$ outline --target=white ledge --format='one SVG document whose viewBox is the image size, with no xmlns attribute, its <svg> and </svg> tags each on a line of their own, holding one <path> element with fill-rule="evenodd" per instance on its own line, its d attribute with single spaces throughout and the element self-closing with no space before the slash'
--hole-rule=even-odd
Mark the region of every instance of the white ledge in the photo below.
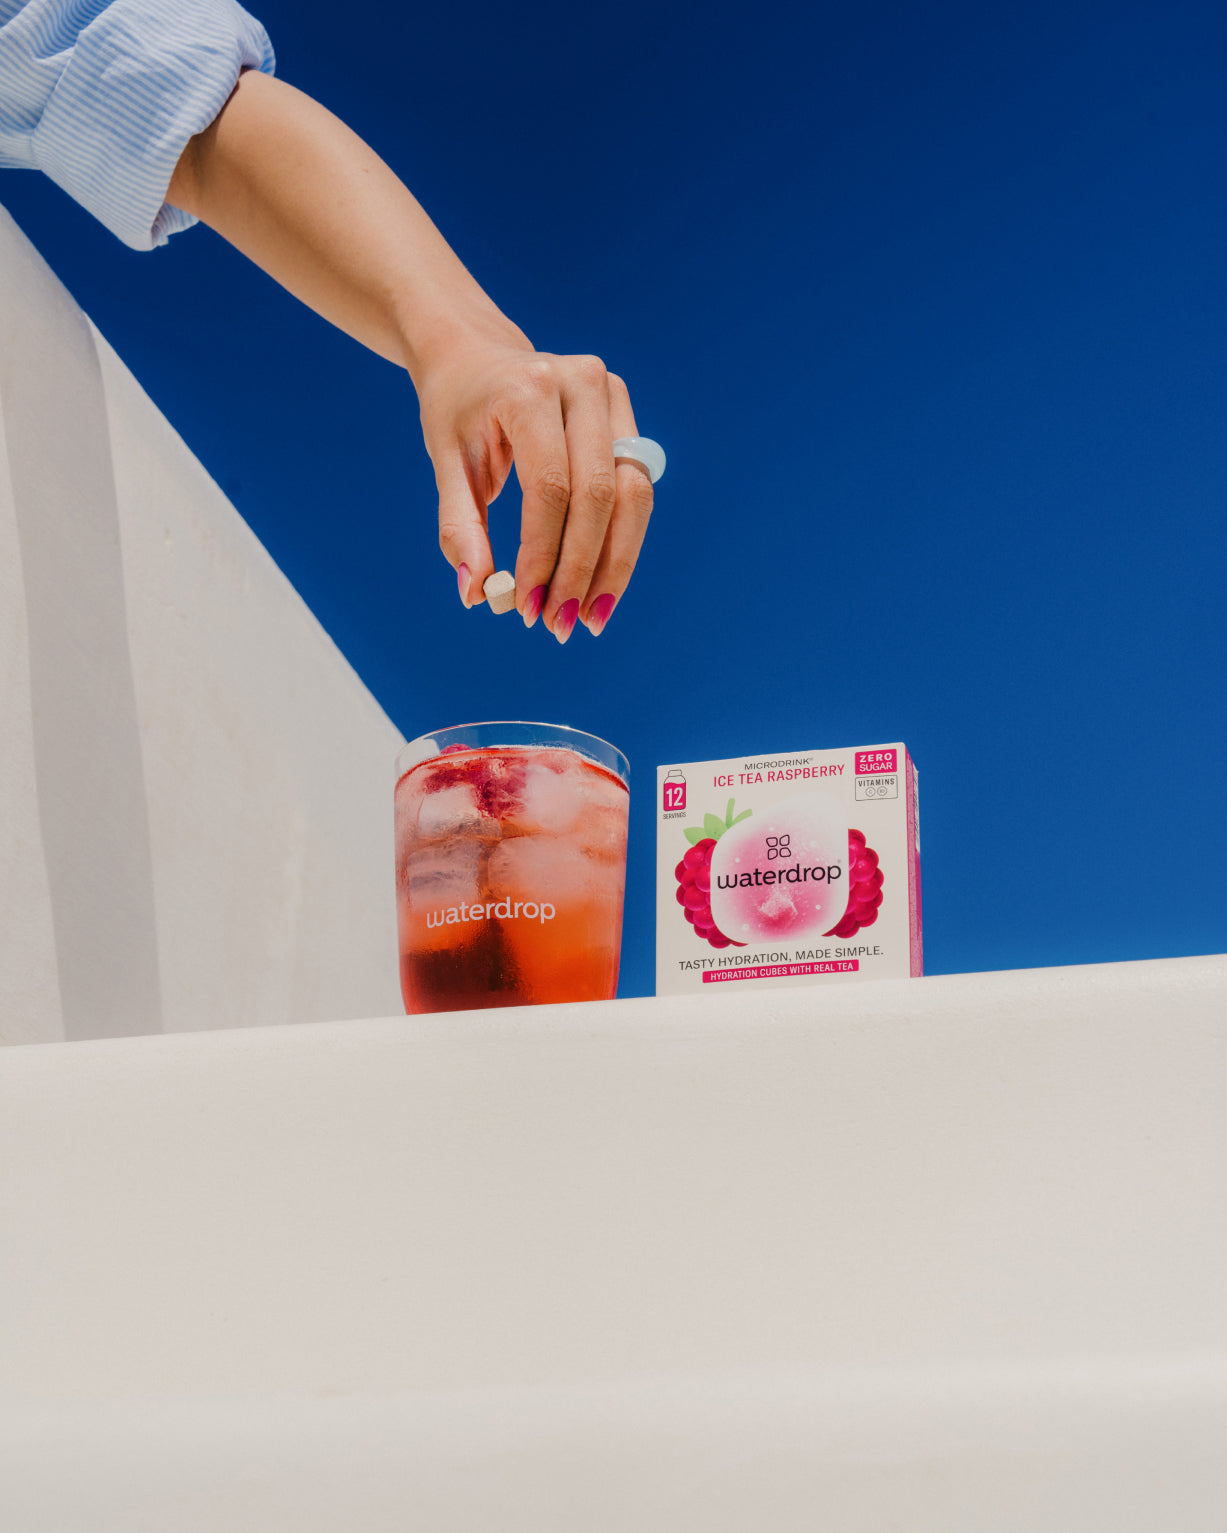
<svg viewBox="0 0 1227 1533">
<path fill-rule="evenodd" d="M 0 1207 L 15 1256 L 0 1276 L 0 1522 L 8 1532 L 386 1529 L 813 1529 L 1216 1529 L 1227 1501 L 1227 1216 L 1227 960 L 1204 958 L 760 993 L 48 1045 L 0 1053 Z"/>
</svg>

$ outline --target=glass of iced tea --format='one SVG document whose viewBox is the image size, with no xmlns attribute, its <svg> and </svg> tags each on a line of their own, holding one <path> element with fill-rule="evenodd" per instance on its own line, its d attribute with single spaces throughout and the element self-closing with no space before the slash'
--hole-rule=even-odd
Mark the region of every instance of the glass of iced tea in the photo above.
<svg viewBox="0 0 1227 1533">
<path fill-rule="evenodd" d="M 628 764 L 621 752 L 603 740 L 563 726 L 521 722 L 494 722 L 450 727 L 410 742 L 397 754 L 395 802 L 396 879 L 402 994 L 408 1014 L 545 1003 L 614 998 L 619 967 L 628 820 Z"/>
</svg>

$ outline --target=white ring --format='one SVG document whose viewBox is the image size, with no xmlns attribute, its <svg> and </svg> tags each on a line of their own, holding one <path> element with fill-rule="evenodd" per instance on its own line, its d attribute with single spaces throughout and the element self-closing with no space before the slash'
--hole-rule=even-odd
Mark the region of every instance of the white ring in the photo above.
<svg viewBox="0 0 1227 1533">
<path fill-rule="evenodd" d="M 612 445 L 615 459 L 630 459 L 642 465 L 646 470 L 653 485 L 663 476 L 666 465 L 666 455 L 660 445 L 652 439 L 640 437 L 616 438 Z"/>
</svg>

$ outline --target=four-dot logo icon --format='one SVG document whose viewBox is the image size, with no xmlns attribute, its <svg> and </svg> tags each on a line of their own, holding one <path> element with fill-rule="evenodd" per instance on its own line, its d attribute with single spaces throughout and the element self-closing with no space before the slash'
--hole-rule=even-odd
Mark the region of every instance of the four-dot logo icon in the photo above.
<svg viewBox="0 0 1227 1533">
<path fill-rule="evenodd" d="M 778 836 L 766 836 L 767 859 L 772 860 L 778 858 L 792 858 L 789 833 Z"/>
</svg>

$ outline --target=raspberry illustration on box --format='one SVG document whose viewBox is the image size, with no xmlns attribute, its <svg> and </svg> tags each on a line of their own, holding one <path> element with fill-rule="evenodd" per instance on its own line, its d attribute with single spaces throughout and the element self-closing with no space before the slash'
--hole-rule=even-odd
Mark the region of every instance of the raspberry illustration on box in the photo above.
<svg viewBox="0 0 1227 1533">
<path fill-rule="evenodd" d="M 702 826 L 685 829 L 683 833 L 690 846 L 674 870 L 677 885 L 676 899 L 686 920 L 700 939 L 717 949 L 745 945 L 722 931 L 712 911 L 712 864 L 717 845 L 726 832 L 752 816 L 750 808 L 735 814 L 735 799 L 729 798 L 723 819 L 712 813 L 705 813 Z M 839 921 L 821 935 L 847 938 L 876 921 L 882 903 L 884 878 L 876 851 L 869 847 L 861 830 L 848 829 L 848 897 Z M 781 925 L 796 925 L 797 904 L 783 881 L 805 882 L 807 874 L 826 871 L 797 865 L 788 873 L 730 875 L 721 881 L 729 889 L 740 883 L 748 889 L 774 885 L 760 901 L 754 896 L 763 928 L 755 934 L 764 938 L 788 934 Z M 766 855 L 768 862 L 793 858 L 790 833 L 765 836 Z"/>
<path fill-rule="evenodd" d="M 726 948 L 734 943 L 716 925 L 711 913 L 711 861 L 717 842 L 726 830 L 752 814 L 751 809 L 734 816 L 735 801 L 729 798 L 724 821 L 709 813 L 705 815 L 702 828 L 686 829 L 683 833 L 690 846 L 674 871 L 678 882 L 677 899 L 696 934 L 715 948 Z"/>
</svg>

